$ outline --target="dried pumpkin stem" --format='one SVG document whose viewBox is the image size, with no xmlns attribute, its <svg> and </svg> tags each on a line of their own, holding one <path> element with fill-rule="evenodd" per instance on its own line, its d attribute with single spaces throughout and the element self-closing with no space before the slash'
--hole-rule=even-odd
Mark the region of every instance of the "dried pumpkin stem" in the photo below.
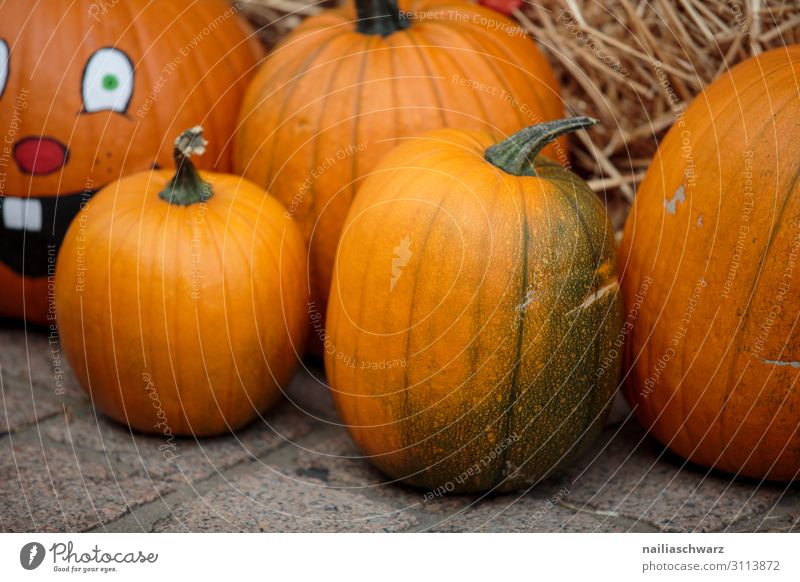
<svg viewBox="0 0 800 582">
<path fill-rule="evenodd" d="M 188 205 L 207 201 L 213 194 L 212 185 L 203 180 L 191 160 L 190 156 L 204 154 L 207 143 L 203 136 L 203 128 L 198 125 L 183 132 L 175 141 L 173 153 L 176 169 L 176 173 L 159 194 L 160 198 L 172 204 L 181 205 Z"/>
<path fill-rule="evenodd" d="M 490 163 L 508 173 L 517 176 L 536 176 L 534 162 L 536 157 L 543 148 L 563 134 L 592 126 L 599 122 L 595 119 L 584 116 L 580 116 L 541 123 L 522 129 L 504 141 L 488 148 L 483 157 Z"/>
<path fill-rule="evenodd" d="M 361 34 L 388 36 L 397 31 L 407 28 L 410 24 L 409 20 L 400 12 L 396 0 L 356 0 L 356 7 L 358 19 L 357 29 Z"/>
</svg>

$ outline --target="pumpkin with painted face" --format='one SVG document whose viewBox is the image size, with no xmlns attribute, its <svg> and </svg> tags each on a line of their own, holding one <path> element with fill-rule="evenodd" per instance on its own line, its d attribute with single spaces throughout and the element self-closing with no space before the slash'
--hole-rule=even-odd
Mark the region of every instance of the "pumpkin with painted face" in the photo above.
<svg viewBox="0 0 800 582">
<path fill-rule="evenodd" d="M 227 172 L 230 164 L 226 145 L 234 129 L 236 112 L 251 73 L 263 50 L 229 3 L 219 0 L 186 3 L 181 0 L 115 0 L 101 1 L 50 0 L 36 3 L 6 2 L 0 6 L 0 233 L 0 317 L 21 317 L 37 323 L 52 322 L 49 283 L 52 279 L 58 247 L 72 218 L 98 189 L 123 175 L 172 164 L 172 137 L 186 127 L 202 122 L 212 145 L 198 165 Z"/>
</svg>

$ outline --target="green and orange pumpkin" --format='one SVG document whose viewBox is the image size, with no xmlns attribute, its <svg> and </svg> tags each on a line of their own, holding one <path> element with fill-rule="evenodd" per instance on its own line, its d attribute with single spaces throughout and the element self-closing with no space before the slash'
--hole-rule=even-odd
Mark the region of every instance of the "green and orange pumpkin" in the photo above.
<svg viewBox="0 0 800 582">
<path fill-rule="evenodd" d="M 766 52 L 733 68 L 698 96 L 667 134 L 651 164 L 626 224 L 621 250 L 622 286 L 629 313 L 635 320 L 628 345 L 626 395 L 641 423 L 663 444 L 692 462 L 738 475 L 787 481 L 796 480 L 800 471 L 800 140 L 800 46 L 794 45 Z"/>
<path fill-rule="evenodd" d="M 417 486 L 446 492 L 506 491 L 531 484 L 559 469 L 582 452 L 601 430 L 618 383 L 622 352 L 616 348 L 622 323 L 622 300 L 618 290 L 614 235 L 603 204 L 579 177 L 537 153 L 562 132 L 588 126 L 593 120 L 578 118 L 542 124 L 523 130 L 498 145 L 501 136 L 483 131 L 442 129 L 408 141 L 389 153 L 363 183 L 344 226 L 335 264 L 327 321 L 326 372 L 337 408 L 357 446 L 388 476 Z"/>
</svg>

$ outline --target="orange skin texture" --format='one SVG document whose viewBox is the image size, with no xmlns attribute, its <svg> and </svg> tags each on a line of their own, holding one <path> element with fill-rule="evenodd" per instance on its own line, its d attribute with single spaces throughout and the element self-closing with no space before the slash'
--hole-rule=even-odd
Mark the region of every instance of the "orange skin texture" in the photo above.
<svg viewBox="0 0 800 582">
<path fill-rule="evenodd" d="M 250 29 L 235 13 L 223 16 L 232 7 L 224 0 L 206 0 L 188 3 L 183 0 L 127 0 L 114 3 L 88 3 L 69 0 L 49 0 L 45 2 L 5 2 L 0 10 L 0 38 L 10 47 L 9 76 L 0 101 L 0 132 L 14 143 L 3 143 L 8 150 L 25 137 L 48 136 L 69 147 L 69 158 L 59 170 L 43 175 L 26 174 L 10 158 L 4 168 L 3 195 L 18 197 L 51 197 L 98 189 L 124 175 L 150 170 L 155 164 L 171 169 L 173 137 L 185 128 L 203 123 L 210 147 L 197 166 L 224 172 L 231 171 L 229 144 L 242 96 L 264 52 Z M 81 79 L 91 56 L 102 47 L 114 47 L 127 55 L 135 68 L 134 90 L 126 113 L 108 110 L 85 113 Z M 0 262 L 0 317 L 22 317 L 37 324 L 53 323 L 47 277 L 24 277 Z M 216 29 L 192 45 L 193 38 L 216 20 Z"/>
<path fill-rule="evenodd" d="M 428 17 L 386 37 L 357 33 L 353 3 L 308 18 L 272 51 L 246 93 L 234 146 L 234 169 L 269 190 L 288 207 L 300 224 L 310 248 L 312 310 L 324 319 L 337 241 L 360 180 L 402 139 L 443 127 L 489 130 L 505 136 L 534 123 L 564 117 L 558 85 L 548 64 L 530 38 L 503 32 L 518 25 L 493 11 L 466 2 L 419 0 L 399 3 L 403 9 L 427 13 Z M 562 139 L 544 152 L 553 158 L 566 160 L 566 140 Z"/>
<path fill-rule="evenodd" d="M 161 433 L 167 425 L 173 434 L 202 436 L 222 433 L 241 427 L 269 408 L 279 397 L 304 349 L 306 329 L 305 246 L 300 232 L 280 204 L 259 187 L 234 175 L 202 174 L 215 191 L 207 203 L 181 206 L 165 202 L 157 196 L 172 176 L 172 172 L 158 171 L 129 176 L 101 190 L 72 223 L 59 255 L 56 273 L 56 306 L 63 349 L 83 387 L 89 392 L 96 407 L 112 418 L 143 432 Z"/>
<path fill-rule="evenodd" d="M 796 479 L 800 470 L 800 258 L 800 120 L 800 45 L 771 51 L 734 67 L 699 95 L 663 141 L 640 188 L 626 225 L 621 248 L 622 286 L 629 318 L 636 318 L 628 341 L 626 395 L 641 423 L 664 444 L 683 457 L 701 465 L 754 478 L 787 481 Z"/>
<path fill-rule="evenodd" d="M 340 417 L 362 452 L 390 477 L 432 490 L 442 487 L 449 492 L 505 491 L 527 486 L 564 466 L 581 453 L 600 431 L 620 374 L 622 351 L 609 357 L 605 370 L 596 374 L 621 329 L 622 301 L 618 290 L 613 229 L 597 196 L 579 178 L 541 156 L 536 158 L 537 177 L 510 175 L 483 160 L 483 152 L 500 139 L 486 132 L 445 129 L 405 142 L 383 159 L 358 193 L 343 230 L 335 265 L 327 321 L 328 341 L 324 344 L 326 373 Z M 477 463 L 479 471 L 465 475 Z"/>
</svg>

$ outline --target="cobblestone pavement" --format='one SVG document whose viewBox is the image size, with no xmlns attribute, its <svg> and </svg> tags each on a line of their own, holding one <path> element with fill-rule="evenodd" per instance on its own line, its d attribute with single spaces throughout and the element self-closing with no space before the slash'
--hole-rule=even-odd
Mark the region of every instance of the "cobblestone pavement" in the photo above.
<svg viewBox="0 0 800 582">
<path fill-rule="evenodd" d="M 70 372 L 53 371 L 59 347 L 45 333 L 0 327 L 0 379 L 3 385 L 0 406 L 0 529 L 7 531 L 424 531 L 505 531 L 522 532 L 563 531 L 800 531 L 800 492 L 797 487 L 737 479 L 689 466 L 657 446 L 633 421 L 610 424 L 594 448 L 564 475 L 544 482 L 528 492 L 493 497 L 451 496 L 427 500 L 423 492 L 392 484 L 363 460 L 338 424 L 318 364 L 299 371 L 280 406 L 235 435 L 203 440 L 179 439 L 174 452 L 166 455 L 163 438 L 140 435 L 95 414 L 90 401 Z"/>
</svg>

